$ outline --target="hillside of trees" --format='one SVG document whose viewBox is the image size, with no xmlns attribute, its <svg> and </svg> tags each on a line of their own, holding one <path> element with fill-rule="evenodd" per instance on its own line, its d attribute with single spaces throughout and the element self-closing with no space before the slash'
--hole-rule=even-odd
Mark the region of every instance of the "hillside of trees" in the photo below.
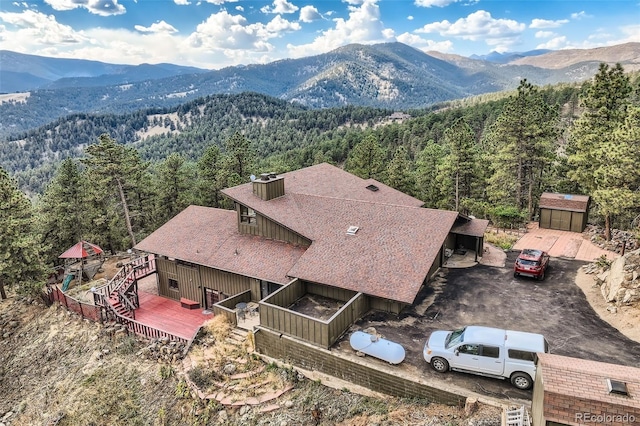
<svg viewBox="0 0 640 426">
<path fill-rule="evenodd" d="M 602 65 L 593 80 L 583 86 L 539 88 L 523 80 L 516 92 L 488 101 L 445 106 L 438 112 L 412 111 L 413 118 L 396 124 L 384 120 L 389 111 L 356 108 L 334 109 L 312 112 L 256 95 L 240 95 L 223 110 L 208 99 L 190 103 L 168 114 L 140 115 L 138 129 L 161 124 L 167 131 L 143 140 L 128 135 L 126 126 L 113 126 L 122 130 L 89 137 L 82 143 L 67 148 L 78 153 L 77 159 L 69 156 L 57 164 L 52 178 L 41 193 L 30 201 L 25 189 L 37 175 L 18 183 L 4 168 L 0 169 L 0 228 L 5 236 L 0 243 L 0 282 L 27 283 L 55 261 L 61 249 L 85 238 L 112 252 L 129 248 L 190 204 L 229 208 L 229 201 L 221 197 L 220 190 L 249 180 L 249 176 L 266 171 L 279 173 L 322 162 L 334 163 L 359 176 L 372 177 L 424 201 L 426 207 L 448 209 L 492 220 L 496 225 L 507 226 L 535 218 L 538 197 L 544 191 L 588 194 L 593 197 L 592 219 L 607 225 L 628 229 L 640 212 L 640 109 L 638 76 L 625 74 L 622 67 Z M 64 127 L 61 122 L 47 129 L 52 137 L 44 144 L 53 154 L 54 135 Z M 21 271 L 15 264 L 29 260 L 32 266 Z M 16 164 L 23 160 L 17 150 L 11 158 Z M 77 127 L 93 120 L 76 118 Z"/>
</svg>

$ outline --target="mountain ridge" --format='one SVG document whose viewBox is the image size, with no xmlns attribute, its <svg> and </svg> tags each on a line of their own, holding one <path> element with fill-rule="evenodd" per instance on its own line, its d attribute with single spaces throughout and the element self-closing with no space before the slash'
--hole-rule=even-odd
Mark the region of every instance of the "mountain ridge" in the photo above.
<svg viewBox="0 0 640 426">
<path fill-rule="evenodd" d="M 265 64 L 255 64 L 191 73 L 192 69 L 165 64 L 129 66 L 98 77 L 66 77 L 49 84 L 50 88 L 34 90 L 20 96 L 0 95 L 0 138 L 36 128 L 66 115 L 77 113 L 119 113 L 151 108 L 169 108 L 198 98 L 215 94 L 236 94 L 244 92 L 256 92 L 312 108 L 327 108 L 351 105 L 400 110 L 426 108 L 438 103 L 486 93 L 514 89 L 523 78 L 536 85 L 584 81 L 596 74 L 599 64 L 595 57 L 609 58 L 620 57 L 633 64 L 640 53 L 640 43 L 631 43 L 619 47 L 571 55 L 575 63 L 561 68 L 545 68 L 521 62 L 525 59 L 545 62 L 544 58 L 556 52 L 516 59 L 517 64 L 504 64 L 446 54 L 430 54 L 398 42 L 372 45 L 354 44 L 344 46 L 324 54 L 295 59 L 287 59 Z M 97 72 L 105 71 L 104 64 L 92 63 Z M 58 73 L 69 72 L 62 68 Z"/>
</svg>

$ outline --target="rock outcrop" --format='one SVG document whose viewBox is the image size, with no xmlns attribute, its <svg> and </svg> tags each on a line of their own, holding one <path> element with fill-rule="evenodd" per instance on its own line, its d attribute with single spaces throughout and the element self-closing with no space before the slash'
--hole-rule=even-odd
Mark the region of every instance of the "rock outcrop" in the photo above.
<svg viewBox="0 0 640 426">
<path fill-rule="evenodd" d="M 614 260 L 608 268 L 605 268 L 595 276 L 604 298 L 608 302 L 613 302 L 617 304 L 632 304 L 640 300 L 640 249 L 628 253 Z"/>
</svg>

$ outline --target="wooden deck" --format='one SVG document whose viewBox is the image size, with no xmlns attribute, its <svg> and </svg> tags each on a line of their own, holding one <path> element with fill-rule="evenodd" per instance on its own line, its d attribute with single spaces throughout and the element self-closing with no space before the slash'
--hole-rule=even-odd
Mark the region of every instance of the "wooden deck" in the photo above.
<svg viewBox="0 0 640 426">
<path fill-rule="evenodd" d="M 203 309 L 189 309 L 181 307 L 181 302 L 141 291 L 138 294 L 140 303 L 140 307 L 135 310 L 135 320 L 148 326 L 170 333 L 188 340 L 192 338 L 198 328 L 206 321 L 214 317 L 212 314 L 203 314 Z"/>
</svg>

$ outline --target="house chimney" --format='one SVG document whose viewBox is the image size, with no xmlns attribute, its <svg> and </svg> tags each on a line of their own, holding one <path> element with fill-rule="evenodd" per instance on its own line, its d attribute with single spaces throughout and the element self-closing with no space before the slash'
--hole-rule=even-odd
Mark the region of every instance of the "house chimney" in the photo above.
<svg viewBox="0 0 640 426">
<path fill-rule="evenodd" d="M 284 181 L 284 177 L 279 177 L 274 173 L 262 173 L 259 179 L 257 179 L 252 182 L 253 188 L 253 194 L 266 201 L 285 195 Z"/>
</svg>

